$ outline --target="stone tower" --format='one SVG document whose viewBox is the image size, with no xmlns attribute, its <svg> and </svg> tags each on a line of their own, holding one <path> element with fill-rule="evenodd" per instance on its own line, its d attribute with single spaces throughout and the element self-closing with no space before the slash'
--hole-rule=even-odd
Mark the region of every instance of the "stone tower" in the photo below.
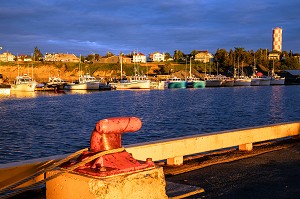
<svg viewBox="0 0 300 199">
<path fill-rule="evenodd" d="M 272 51 L 275 51 L 282 52 L 282 28 L 276 27 L 277 28 L 273 29 L 273 38 L 272 47 Z"/>
</svg>

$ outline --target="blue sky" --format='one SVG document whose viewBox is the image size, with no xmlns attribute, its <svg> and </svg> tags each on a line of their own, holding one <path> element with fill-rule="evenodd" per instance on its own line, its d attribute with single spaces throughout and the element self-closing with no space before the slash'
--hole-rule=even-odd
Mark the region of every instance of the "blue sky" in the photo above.
<svg viewBox="0 0 300 199">
<path fill-rule="evenodd" d="M 193 50 L 208 50 L 213 53 L 220 47 L 228 50 L 241 47 L 247 50 L 263 48 L 272 49 L 272 29 L 276 27 L 283 27 L 283 50 L 300 52 L 300 0 L 211 0 L 171 0 L 167 1 L 155 0 L 115 0 L 109 1 L 85 0 L 10 0 L 1 2 L 0 13 L 0 44 L 3 48 L 1 52 L 7 51 L 17 54 L 31 54 L 36 46 L 44 53 L 70 53 L 86 55 L 96 53 L 104 56 L 108 51 L 117 54 L 121 52 L 128 53 L 133 50 L 137 50 L 147 55 L 156 51 L 163 52 L 168 52 L 172 55 L 176 49 L 189 53 Z"/>
</svg>

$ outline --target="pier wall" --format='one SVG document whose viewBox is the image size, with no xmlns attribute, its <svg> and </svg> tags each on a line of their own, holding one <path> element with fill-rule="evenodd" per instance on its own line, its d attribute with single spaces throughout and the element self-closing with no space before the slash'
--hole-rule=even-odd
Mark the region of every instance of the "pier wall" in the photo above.
<svg viewBox="0 0 300 199">
<path fill-rule="evenodd" d="M 272 125 L 251 128 L 247 128 L 234 130 L 203 134 L 198 135 L 165 140 L 151 143 L 144 143 L 136 145 L 130 145 L 125 147 L 128 152 L 132 153 L 133 157 L 139 160 L 146 160 L 146 158 L 152 158 L 153 161 L 166 160 L 168 164 L 178 165 L 183 163 L 183 156 L 201 153 L 231 147 L 239 147 L 239 150 L 252 150 L 253 143 L 260 142 L 294 136 L 299 136 L 300 132 L 300 122 L 296 122 L 292 123 L 287 123 Z"/>
<path fill-rule="evenodd" d="M 293 122 L 289 123 L 284 123 L 265 126 L 224 131 L 177 138 L 131 145 L 124 146 L 127 151 L 132 154 L 135 159 L 144 160 L 151 157 L 153 161 L 167 160 L 167 164 L 174 165 L 179 165 L 183 163 L 183 157 L 190 155 L 222 149 L 230 147 L 239 147 L 240 150 L 252 150 L 253 143 L 279 139 L 281 138 L 292 137 L 299 138 L 300 132 L 300 122 Z M 55 156 L 21 162 L 0 165 L 0 188 L 4 187 L 8 184 L 10 184 L 34 173 L 38 169 L 42 169 L 46 161 L 62 159 L 66 157 L 66 155 L 61 156 Z M 34 181 L 38 179 L 33 179 Z"/>
</svg>

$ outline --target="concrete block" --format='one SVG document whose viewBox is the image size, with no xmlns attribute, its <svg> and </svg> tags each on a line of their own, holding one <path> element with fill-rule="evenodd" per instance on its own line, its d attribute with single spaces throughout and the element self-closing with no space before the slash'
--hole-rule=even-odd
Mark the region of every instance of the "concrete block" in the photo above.
<svg viewBox="0 0 300 199">
<path fill-rule="evenodd" d="M 244 151 L 252 151 L 253 149 L 253 144 L 252 143 L 249 143 L 245 144 L 239 145 L 239 150 Z"/>
<path fill-rule="evenodd" d="M 164 176 L 163 169 L 159 167 L 140 171 L 137 172 L 122 174 L 106 177 L 97 177 L 89 176 L 78 173 L 65 173 L 52 180 L 48 181 L 46 184 L 46 198 L 49 199 L 88 199 L 128 199 L 133 198 L 142 199 L 167 198 L 166 191 L 166 184 Z M 58 172 L 59 171 L 51 171 L 45 175 L 50 176 Z"/>
<path fill-rule="evenodd" d="M 179 156 L 172 158 L 168 158 L 167 161 L 167 165 L 182 165 L 183 163 L 183 156 Z"/>
</svg>

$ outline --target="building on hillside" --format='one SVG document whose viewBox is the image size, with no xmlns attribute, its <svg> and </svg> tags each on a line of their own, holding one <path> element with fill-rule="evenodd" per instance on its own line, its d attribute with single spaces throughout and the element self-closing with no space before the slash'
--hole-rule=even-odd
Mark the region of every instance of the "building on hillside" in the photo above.
<svg viewBox="0 0 300 199">
<path fill-rule="evenodd" d="M 211 62 L 209 61 L 214 58 L 214 56 L 206 50 L 207 51 L 200 51 L 196 54 L 194 59 L 195 61 L 199 61 L 205 63 Z"/>
<path fill-rule="evenodd" d="M 268 58 L 270 60 L 280 60 L 280 52 L 274 51 L 270 52 L 269 51 Z"/>
<path fill-rule="evenodd" d="M 27 55 L 18 55 L 17 57 L 17 61 L 22 62 L 29 62 L 33 61 L 31 57 Z"/>
<path fill-rule="evenodd" d="M 272 42 L 272 51 L 275 51 L 282 52 L 282 28 L 276 27 L 277 28 L 273 29 Z"/>
<path fill-rule="evenodd" d="M 44 59 L 44 61 L 57 62 L 76 62 L 76 63 L 80 62 L 80 57 L 79 59 L 76 55 L 72 54 L 56 53 L 51 53 L 53 54 L 46 53 Z"/>
<path fill-rule="evenodd" d="M 106 57 L 101 57 L 99 60 L 100 63 L 120 63 L 121 56 L 120 58 L 120 56 L 116 56 L 115 55 L 107 57 L 105 56 Z M 126 56 L 122 56 L 122 63 L 131 63 L 132 60 L 130 60 L 132 59 Z"/>
<path fill-rule="evenodd" d="M 0 54 L 0 61 L 3 62 L 10 62 L 15 61 L 16 57 L 16 56 L 8 52 L 4 52 L 3 54 Z"/>
<path fill-rule="evenodd" d="M 146 63 L 147 58 L 146 57 L 144 54 L 139 52 L 139 53 L 133 55 L 132 62 L 135 63 Z"/>
<path fill-rule="evenodd" d="M 150 54 L 149 58 L 154 62 L 164 62 L 165 60 L 165 54 L 163 53 L 157 52 L 153 52 L 155 53 Z"/>
</svg>

